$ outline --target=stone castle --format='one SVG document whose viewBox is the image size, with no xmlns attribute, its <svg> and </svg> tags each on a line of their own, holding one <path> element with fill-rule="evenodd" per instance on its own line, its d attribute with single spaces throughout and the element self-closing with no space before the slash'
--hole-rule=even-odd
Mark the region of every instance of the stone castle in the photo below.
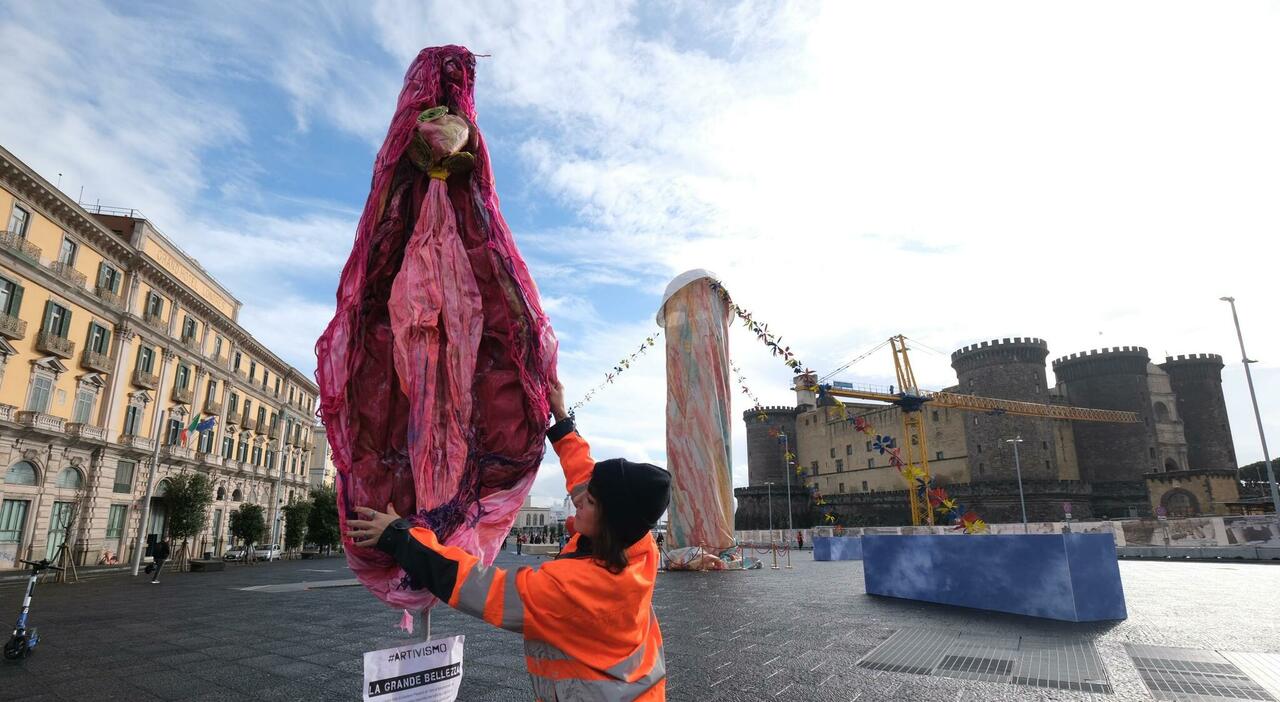
<svg viewBox="0 0 1280 702">
<path fill-rule="evenodd" d="M 1135 412 L 1141 420 L 1136 424 L 1072 421 L 923 406 L 921 418 L 930 470 L 935 482 L 991 522 L 1021 521 L 1016 470 L 1019 466 L 1029 521 L 1087 519 L 1224 514 L 1239 499 L 1234 448 L 1221 385 L 1222 357 L 1210 353 L 1169 357 L 1157 366 L 1143 347 L 1116 347 L 1066 355 L 1051 362 L 1056 384 L 1050 388 L 1046 378 L 1047 343 L 1039 338 L 1007 338 L 967 346 L 952 353 L 951 362 L 959 383 L 947 391 L 1010 400 Z M 835 399 L 799 389 L 795 407 L 764 407 L 744 412 L 748 441 L 749 487 L 736 489 L 738 529 L 767 528 L 768 499 L 773 498 L 774 527 L 785 527 L 787 486 L 790 481 L 793 526 L 809 526 L 831 512 L 844 526 L 910 524 L 906 484 L 866 434 L 855 431 L 852 419 L 861 415 L 880 434 L 905 437 L 902 412 L 897 406 L 857 402 L 839 405 Z M 780 434 L 785 434 L 796 463 L 788 471 Z M 814 503 L 815 492 L 828 503 L 819 509 Z M 1016 460 L 1010 439 L 1019 438 Z"/>
</svg>

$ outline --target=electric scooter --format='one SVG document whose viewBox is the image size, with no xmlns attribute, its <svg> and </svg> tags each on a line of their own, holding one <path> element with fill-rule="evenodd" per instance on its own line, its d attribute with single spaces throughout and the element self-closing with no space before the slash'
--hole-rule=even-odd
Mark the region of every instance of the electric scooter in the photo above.
<svg viewBox="0 0 1280 702">
<path fill-rule="evenodd" d="M 33 592 L 39 575 L 46 570 L 60 571 L 63 569 L 52 565 L 47 559 L 38 562 L 22 560 L 20 562 L 30 567 L 32 571 L 15 628 L 11 637 L 4 647 L 3 654 L 5 659 L 13 660 L 26 657 L 36 646 L 39 640 L 37 629 L 33 628 L 27 629 L 27 620 Z"/>
</svg>

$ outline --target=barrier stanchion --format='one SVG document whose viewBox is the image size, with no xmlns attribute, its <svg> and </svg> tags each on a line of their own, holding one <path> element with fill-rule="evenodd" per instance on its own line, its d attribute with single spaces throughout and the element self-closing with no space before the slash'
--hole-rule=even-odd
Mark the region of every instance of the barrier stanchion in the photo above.
<svg viewBox="0 0 1280 702">
<path fill-rule="evenodd" d="M 775 570 L 779 569 L 777 558 L 777 547 L 776 543 L 771 533 L 771 545 L 770 543 L 773 559 L 773 564 L 770 568 Z"/>
</svg>

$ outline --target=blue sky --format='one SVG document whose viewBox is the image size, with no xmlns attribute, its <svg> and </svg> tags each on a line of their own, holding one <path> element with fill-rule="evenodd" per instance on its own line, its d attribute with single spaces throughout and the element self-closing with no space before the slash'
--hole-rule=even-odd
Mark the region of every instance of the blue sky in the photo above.
<svg viewBox="0 0 1280 702">
<path fill-rule="evenodd" d="M 182 3 L 0 2 L 0 56 L 7 98 L 0 116 L 0 142 L 74 197 L 141 210 L 245 301 L 241 322 L 301 370 L 313 370 L 312 343 L 332 313 L 333 294 L 404 69 L 420 47 L 456 42 L 493 57 L 479 61 L 477 97 L 505 214 L 534 273 L 563 346 L 562 376 L 576 397 L 649 333 L 665 281 L 685 268 L 704 267 L 720 273 L 737 299 L 783 333 L 810 366 L 827 370 L 899 331 L 945 352 L 974 341 L 1007 336 L 1045 337 L 1054 357 L 1101 346 L 1144 345 L 1154 356 L 1208 351 L 1239 359 L 1223 294 L 1239 298 L 1268 428 L 1280 445 L 1280 333 L 1274 327 L 1273 243 L 1280 226 L 1280 129 L 1280 8 L 1276 2 L 885 3 L 751 2 L 417 3 L 386 0 L 368 3 Z M 599 454 L 663 461 L 663 359 L 653 353 L 581 414 Z M 788 372 L 746 334 L 734 333 L 734 356 L 765 403 L 789 403 Z M 1261 456 L 1238 359 L 1224 373 L 1237 452 L 1244 461 Z M 939 388 L 955 381 L 946 356 L 921 349 L 915 364 L 923 384 Z M 888 384 L 892 365 L 886 356 L 859 363 L 847 379 Z M 744 485 L 746 458 L 741 426 L 735 427 L 735 476 Z M 560 494 L 552 463 L 534 488 L 539 496 Z"/>
</svg>

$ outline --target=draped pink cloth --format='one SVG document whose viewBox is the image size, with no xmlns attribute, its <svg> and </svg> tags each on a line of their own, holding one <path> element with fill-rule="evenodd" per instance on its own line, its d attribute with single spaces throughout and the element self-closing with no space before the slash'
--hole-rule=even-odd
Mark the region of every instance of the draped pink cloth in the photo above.
<svg viewBox="0 0 1280 702">
<path fill-rule="evenodd" d="M 513 522 L 541 462 L 548 414 L 547 389 L 554 380 L 557 344 L 534 283 L 499 210 L 487 150 L 475 124 L 473 55 L 461 46 L 424 48 L 409 68 L 388 133 L 374 165 L 372 185 L 338 289 L 336 314 L 317 344 L 320 411 L 338 472 L 338 508 L 343 531 L 358 505 L 382 510 L 390 502 L 414 523 L 434 529 L 443 543 L 464 548 L 490 564 Z M 422 110 L 442 105 L 471 124 L 474 170 L 441 179 L 415 166 L 407 152 Z M 406 589 L 403 573 L 389 556 L 345 542 L 349 565 L 366 587 L 389 605 L 417 610 L 435 602 L 427 592 Z"/>
</svg>

